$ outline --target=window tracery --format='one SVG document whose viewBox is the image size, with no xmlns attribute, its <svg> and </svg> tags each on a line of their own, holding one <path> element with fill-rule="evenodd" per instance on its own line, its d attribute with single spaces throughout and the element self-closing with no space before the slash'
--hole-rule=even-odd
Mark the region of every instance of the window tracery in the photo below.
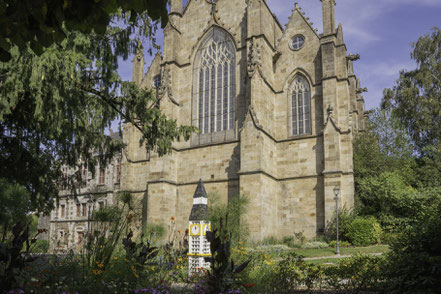
<svg viewBox="0 0 441 294">
<path fill-rule="evenodd" d="M 208 35 L 198 50 L 196 57 L 195 64 L 194 78 L 198 81 L 195 87 L 198 107 L 198 121 L 197 126 L 202 134 L 215 132 L 233 129 L 235 117 L 235 51 L 233 43 L 225 31 L 215 27 Z"/>
<path fill-rule="evenodd" d="M 291 123 L 292 135 L 298 135 L 311 134 L 311 97 L 310 86 L 307 80 L 302 75 L 297 75 L 294 79 L 291 85 Z"/>
</svg>

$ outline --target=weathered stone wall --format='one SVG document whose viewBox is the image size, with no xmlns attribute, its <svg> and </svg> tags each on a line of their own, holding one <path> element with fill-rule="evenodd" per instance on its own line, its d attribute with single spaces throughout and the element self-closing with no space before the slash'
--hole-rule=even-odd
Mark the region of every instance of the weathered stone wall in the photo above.
<svg viewBox="0 0 441 294">
<path fill-rule="evenodd" d="M 306 236 L 313 237 L 322 231 L 335 210 L 333 187 L 340 186 L 342 201 L 349 207 L 353 206 L 352 130 L 362 128 L 364 113 L 364 103 L 360 94 L 360 84 L 353 73 L 352 61 L 348 59 L 341 26 L 336 31 L 334 15 L 334 0 L 323 0 L 324 34 L 320 36 L 298 7 L 294 9 L 286 29 L 282 28 L 263 0 L 224 0 L 211 4 L 206 1 L 190 0 L 183 11 L 179 11 L 179 0 L 175 0 L 170 20 L 165 30 L 163 58 L 156 56 L 141 83 L 142 87 L 152 88 L 154 76 L 160 74 L 163 82 L 158 92 L 161 96 L 161 110 L 180 124 L 198 126 L 198 97 L 194 95 L 197 82 L 194 65 L 197 49 L 213 27 L 224 29 L 232 39 L 236 50 L 236 66 L 235 129 L 208 134 L 194 134 L 189 142 L 175 142 L 172 154 L 160 158 L 154 153 L 149 154 L 138 144 L 140 133 L 132 126 L 125 126 L 124 139 L 128 146 L 123 168 L 122 190 L 138 191 L 140 199 L 144 199 L 144 222 L 168 226 L 170 217 L 175 216 L 177 229 L 185 230 L 192 203 L 191 198 L 200 177 L 204 182 L 208 193 L 217 193 L 223 203 L 240 193 L 250 199 L 248 211 L 243 220 L 249 224 L 251 240 L 261 240 L 270 236 L 280 237 L 303 231 Z M 291 83 L 296 75 L 302 75 L 309 81 L 311 90 L 311 134 L 292 137 L 291 122 Z M 305 45 L 299 50 L 292 50 L 289 45 L 293 37 L 300 34 L 305 37 Z M 135 81 L 141 80 L 134 76 Z"/>
</svg>

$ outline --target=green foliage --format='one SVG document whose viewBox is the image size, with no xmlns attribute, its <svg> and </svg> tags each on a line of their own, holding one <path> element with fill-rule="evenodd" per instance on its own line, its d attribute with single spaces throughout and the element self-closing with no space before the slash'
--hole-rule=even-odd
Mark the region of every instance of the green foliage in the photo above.
<svg viewBox="0 0 441 294">
<path fill-rule="evenodd" d="M 339 240 L 344 241 L 351 241 L 347 235 L 349 227 L 351 223 L 355 217 L 355 213 L 347 208 L 345 207 L 339 209 Z M 329 242 L 336 239 L 337 232 L 336 227 L 336 216 L 335 211 L 332 219 L 328 223 L 325 229 L 324 236 L 325 240 Z"/>
<path fill-rule="evenodd" d="M 303 232 L 296 232 L 291 236 L 284 236 L 282 240 L 282 243 L 292 248 L 301 248 L 306 242 L 306 237 Z M 280 242 L 276 243 L 279 244 L 280 244 Z"/>
<path fill-rule="evenodd" d="M 65 38 L 60 44 L 49 47 L 38 57 L 30 48 L 21 52 L 15 47 L 11 49 L 12 59 L 8 62 L 0 64 L 0 176 L 25 187 L 31 194 L 32 206 L 42 211 L 49 211 L 54 199 L 58 194 L 58 185 L 64 185 L 74 189 L 81 178 L 79 172 L 68 178 L 63 177 L 60 169 L 63 164 L 77 168 L 81 161 L 94 175 L 97 164 L 106 165 L 124 146 L 123 142 L 105 135 L 105 130 L 116 120 L 128 122 L 141 133 L 140 144 L 144 144 L 147 149 L 157 152 L 160 156 L 170 152 L 172 141 L 188 138 L 195 127 L 178 126 L 176 120 L 169 120 L 156 106 L 156 99 L 152 92 L 140 89 L 134 83 L 122 81 L 117 72 L 119 58 L 127 59 L 137 49 L 137 42 L 131 39 L 131 30 L 115 25 L 109 27 L 104 35 L 94 33 L 86 34 L 68 31 Z"/>
<path fill-rule="evenodd" d="M 308 290 L 315 288 L 321 288 L 322 281 L 324 272 L 321 266 L 308 263 L 304 261 L 302 256 L 298 256 L 294 253 L 290 253 L 277 265 L 272 283 L 273 293 L 291 293 L 299 288 L 303 285 L 307 287 Z"/>
<path fill-rule="evenodd" d="M 409 132 L 413 140 L 419 151 L 421 151 L 428 146 L 433 146 L 439 148 L 441 145 L 441 130 L 439 127 L 439 122 L 441 118 L 441 101 L 439 98 L 441 95 L 441 29 L 434 27 L 432 33 L 419 38 L 419 40 L 413 45 L 414 49 L 411 57 L 417 62 L 417 69 L 408 72 L 402 71 L 396 85 L 391 89 L 385 90 L 382 103 L 382 107 L 386 109 L 392 109 L 394 115 L 399 118 Z"/>
<path fill-rule="evenodd" d="M 393 172 L 385 172 L 378 175 L 365 178 L 359 181 L 358 192 L 360 201 L 363 205 L 358 208 L 360 214 L 367 215 L 374 215 L 378 217 L 382 215 L 398 214 L 397 207 L 402 200 L 408 197 L 416 191 L 405 182 L 403 178 L 398 174 Z"/>
<path fill-rule="evenodd" d="M 145 236 L 149 236 L 150 239 L 154 239 L 161 240 L 165 235 L 166 231 L 163 225 L 159 224 L 147 224 L 147 226 L 145 230 Z"/>
<path fill-rule="evenodd" d="M 237 276 L 240 273 L 246 268 L 251 261 L 251 259 L 237 266 L 231 258 L 231 237 L 232 233 L 228 233 L 227 229 L 223 225 L 222 217 L 219 221 L 219 230 L 215 229 L 211 232 L 207 231 L 207 239 L 210 243 L 210 250 L 213 256 L 205 259 L 210 262 L 210 268 L 207 273 L 207 282 L 206 289 L 208 293 L 224 293 L 227 291 L 235 290 L 239 288 Z M 227 223 L 228 217 L 228 213 L 225 218 Z"/>
<path fill-rule="evenodd" d="M 387 273 L 388 285 L 388 293 L 439 293 L 441 273 L 441 217 L 441 202 L 438 205 L 424 211 L 420 218 L 414 225 L 404 228 L 402 233 L 392 242 L 391 251 L 388 257 L 389 261 L 389 265 Z"/>
<path fill-rule="evenodd" d="M 208 195 L 210 206 L 209 204 L 209 209 L 211 225 L 213 229 L 217 229 L 218 233 L 223 233 L 224 231 L 226 235 L 223 237 L 229 237 L 231 234 L 231 239 L 234 243 L 246 240 L 248 233 L 248 227 L 241 219 L 245 212 L 246 212 L 247 206 L 249 202 L 247 198 L 243 196 L 235 196 L 230 198 L 227 205 L 221 203 L 217 194 L 210 194 Z M 220 229 L 220 220 L 224 218 L 225 223 L 223 225 L 223 230 Z M 228 218 L 226 220 L 224 216 L 228 214 Z"/>
<path fill-rule="evenodd" d="M 0 24 L 2 28 L 0 36 L 0 62 L 8 61 L 11 57 L 9 53 L 11 47 L 17 45 L 23 52 L 29 42 L 33 52 L 41 54 L 44 47 L 49 47 L 55 43 L 61 43 L 66 37 L 66 30 L 76 30 L 86 34 L 94 32 L 102 35 L 106 34 L 106 29 L 112 18 L 113 14 L 118 13 L 124 15 L 125 24 L 133 29 L 142 19 L 148 26 L 152 26 L 151 21 L 161 20 L 163 28 L 167 22 L 166 0 L 151 1 L 137 0 L 128 1 L 116 0 L 92 1 L 85 0 L 75 1 L 43 0 L 24 0 L 18 1 L 0 0 Z"/>
<path fill-rule="evenodd" d="M 340 241 L 339 239 L 339 247 L 343 247 L 343 248 L 347 247 L 351 247 L 353 245 L 349 242 L 345 241 Z M 332 241 L 328 243 L 329 247 L 334 248 L 336 247 L 336 241 Z"/>
<path fill-rule="evenodd" d="M 331 289 L 351 291 L 349 293 L 359 293 L 359 291 L 375 291 L 383 288 L 383 286 L 381 282 L 384 281 L 384 275 L 382 270 L 386 264 L 385 259 L 382 257 L 362 255 L 357 255 L 350 258 L 346 258 L 340 261 L 337 265 L 324 268 L 324 272 L 326 283 Z"/>
<path fill-rule="evenodd" d="M 416 171 L 418 183 L 417 182 L 418 188 L 435 187 L 441 186 L 441 148 L 434 146 L 428 146 L 423 149 L 423 156 L 417 157 L 417 164 Z"/>
<path fill-rule="evenodd" d="M 29 214 L 32 208 L 30 204 L 30 194 L 24 187 L 17 184 L 13 184 L 9 183 L 6 179 L 0 177 L 0 208 L 1 206 L 0 215 L 1 243 L 6 241 L 7 235 L 11 227 L 20 222 L 30 222 L 31 218 Z"/>
<path fill-rule="evenodd" d="M 382 234 L 382 230 L 380 225 L 375 218 L 371 217 L 367 218 L 360 217 L 356 217 L 348 226 L 348 230 L 346 235 L 349 239 L 352 244 L 356 246 L 365 246 L 377 244 L 380 242 Z"/>
<path fill-rule="evenodd" d="M 45 240 L 36 239 L 35 244 L 31 249 L 31 253 L 47 253 L 49 248 L 49 241 Z"/>
<path fill-rule="evenodd" d="M 317 249 L 328 248 L 329 246 L 329 244 L 325 242 L 315 241 L 310 241 L 306 243 L 302 246 L 302 248 L 307 249 Z"/>
<path fill-rule="evenodd" d="M 128 250 L 130 241 L 131 236 L 129 232 L 129 225 L 131 224 L 135 214 L 134 209 L 133 196 L 127 192 L 123 192 L 118 195 L 118 201 L 117 205 L 106 207 L 93 213 L 91 231 L 92 233 L 87 235 L 85 255 L 89 271 L 105 271 L 109 265 L 112 256 L 123 235 L 127 235 L 126 242 L 124 244 L 126 251 Z"/>
</svg>

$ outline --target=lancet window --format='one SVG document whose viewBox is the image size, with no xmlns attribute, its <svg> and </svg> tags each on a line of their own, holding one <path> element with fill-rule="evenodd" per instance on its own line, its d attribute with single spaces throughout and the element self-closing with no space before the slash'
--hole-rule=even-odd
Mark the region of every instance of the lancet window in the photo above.
<svg viewBox="0 0 441 294">
<path fill-rule="evenodd" d="M 294 79 L 291 86 L 291 115 L 292 131 L 292 135 L 296 135 L 311 134 L 311 95 L 310 86 L 307 80 L 301 75 L 297 75 Z"/>
<path fill-rule="evenodd" d="M 196 56 L 194 74 L 197 81 L 195 88 L 198 106 L 197 110 L 198 114 L 198 119 L 197 126 L 202 134 L 228 130 L 234 128 L 235 114 L 235 49 L 232 41 L 226 32 L 215 27 L 206 37 L 199 49 Z"/>
</svg>

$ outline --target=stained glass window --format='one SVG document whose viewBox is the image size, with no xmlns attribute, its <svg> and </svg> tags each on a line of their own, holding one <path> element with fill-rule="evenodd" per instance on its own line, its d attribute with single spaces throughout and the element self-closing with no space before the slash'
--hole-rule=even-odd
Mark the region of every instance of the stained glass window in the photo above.
<svg viewBox="0 0 441 294">
<path fill-rule="evenodd" d="M 194 88 L 196 92 L 195 96 L 198 100 L 197 104 L 198 114 L 198 126 L 201 133 L 210 133 L 232 129 L 234 128 L 235 114 L 235 49 L 232 41 L 226 32 L 215 27 L 207 36 L 200 47 L 196 56 L 194 73 L 196 75 L 197 84 Z"/>
<path fill-rule="evenodd" d="M 310 117 L 311 101 L 310 87 L 308 82 L 303 76 L 299 75 L 294 78 L 291 87 L 291 111 L 292 135 L 296 135 L 311 134 L 311 121 Z"/>
</svg>

